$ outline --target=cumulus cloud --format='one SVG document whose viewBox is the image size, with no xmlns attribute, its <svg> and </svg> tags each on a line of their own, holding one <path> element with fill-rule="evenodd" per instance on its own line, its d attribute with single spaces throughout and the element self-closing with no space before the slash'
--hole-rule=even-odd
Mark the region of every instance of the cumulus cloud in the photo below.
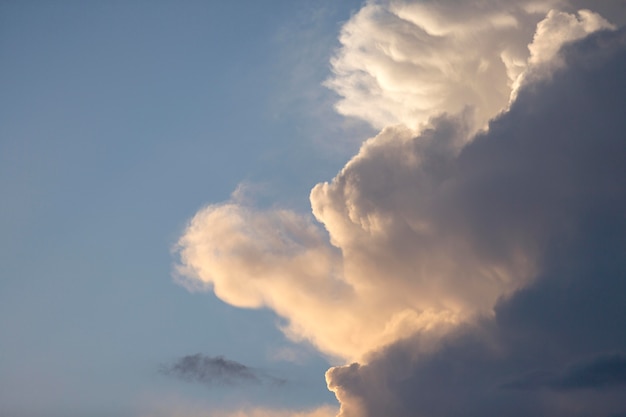
<svg viewBox="0 0 626 417">
<path fill-rule="evenodd" d="M 626 79 L 622 76 L 626 61 L 626 30 L 596 36 L 569 48 L 564 56 L 567 67 L 556 74 L 554 79 L 521 91 L 511 110 L 492 123 L 488 133 L 479 136 L 458 154 L 456 175 L 448 180 L 448 206 L 461 208 L 462 224 L 473 229 L 481 248 L 501 258 L 513 242 L 526 242 L 536 251 L 534 279 L 519 290 L 497 301 L 492 319 L 485 318 L 459 326 L 444 337 L 435 351 L 420 351 L 421 335 L 393 344 L 372 357 L 367 363 L 333 368 L 326 374 L 329 387 L 335 391 L 342 405 L 341 417 L 393 416 L 476 416 L 493 415 L 610 416 L 625 412 L 624 381 L 626 260 L 626 221 L 626 194 L 622 183 L 626 175 L 626 123 L 624 119 Z"/>
<path fill-rule="evenodd" d="M 552 72 L 564 65 L 559 53 L 562 46 L 570 42 L 581 39 L 592 33 L 600 30 L 615 29 L 615 26 L 599 15 L 589 10 L 583 9 L 574 14 L 567 13 L 555 10 L 550 10 L 545 18 L 538 25 L 532 41 L 528 46 L 530 54 L 527 67 L 516 76 L 511 74 L 514 79 L 512 84 L 511 99 L 514 100 L 520 87 L 525 83 L 535 81 L 545 77 L 549 77 Z M 510 57 L 504 56 L 505 63 Z"/>
<path fill-rule="evenodd" d="M 361 151 L 332 182 L 318 185 L 310 194 L 315 218 L 326 226 L 332 245 L 311 219 L 283 210 L 260 212 L 232 203 L 206 207 L 194 217 L 179 244 L 184 275 L 212 285 L 216 295 L 225 301 L 241 307 L 270 307 L 286 320 L 285 333 L 296 340 L 309 339 L 323 352 L 345 359 L 361 359 L 368 352 L 417 331 L 436 337 L 450 327 L 479 315 L 489 314 L 498 297 L 517 288 L 529 279 L 533 264 L 529 256 L 512 237 L 506 258 L 490 255 L 465 228 L 454 227 L 435 203 L 445 192 L 445 180 L 453 174 L 455 157 L 467 132 L 466 123 L 460 120 L 437 119 L 437 128 L 428 129 L 416 139 L 409 129 L 389 128 L 363 146 Z"/>
<path fill-rule="evenodd" d="M 233 305 L 250 308 L 269 307 L 287 320 L 283 330 L 294 340 L 310 340 L 325 353 L 348 360 L 362 359 L 369 352 L 414 332 L 428 333 L 433 341 L 448 329 L 482 315 L 490 315 L 497 300 L 527 284 L 535 274 L 541 249 L 532 228 L 544 228 L 543 224 L 516 225 L 513 221 L 496 236 L 481 235 L 467 217 L 465 201 L 453 201 L 456 197 L 451 193 L 458 167 L 457 156 L 473 132 L 474 111 L 468 110 L 454 115 L 436 118 L 416 136 L 413 129 L 400 126 L 386 128 L 379 135 L 369 140 L 332 182 L 317 185 L 310 194 L 314 218 L 324 225 L 332 244 L 311 218 L 286 210 L 257 211 L 235 201 L 209 206 L 196 214 L 179 243 L 181 262 L 180 276 L 211 286 L 218 297 Z M 518 210 L 511 206 L 510 217 L 515 218 Z M 551 30 L 539 30 L 541 40 Z M 534 56 L 545 56 L 548 52 L 537 52 Z M 542 220 L 548 225 L 552 219 Z"/>
<path fill-rule="evenodd" d="M 311 193 L 313 212 L 317 220 L 324 224 L 334 247 L 330 247 L 312 220 L 295 213 L 283 210 L 259 212 L 234 203 L 209 206 L 195 216 L 179 244 L 182 264 L 181 275 L 212 285 L 216 294 L 225 301 L 241 307 L 269 307 L 288 320 L 284 330 L 294 339 L 309 339 L 328 354 L 354 359 L 414 331 L 436 332 L 482 314 L 489 314 L 498 298 L 524 285 L 535 274 L 536 242 L 526 236 L 530 231 L 523 227 L 501 238 L 495 255 L 487 248 L 495 241 L 480 238 L 458 220 L 463 216 L 449 213 L 448 178 L 454 175 L 456 156 L 471 132 L 471 111 L 462 116 L 437 119 L 432 127 L 415 137 L 412 130 L 400 127 L 388 128 L 366 143 L 358 154 L 332 182 L 318 185 Z M 539 26 L 530 58 L 545 63 L 555 53 L 542 46 L 548 33 L 562 33 L 556 44 L 585 32 L 565 15 L 551 13 Z M 445 21 L 451 32 L 464 30 L 464 24 L 454 17 Z M 593 28 L 602 27 L 603 23 L 589 12 L 583 23 Z M 442 10 L 434 10 L 432 20 L 437 16 L 448 16 Z M 566 29 L 558 30 L 560 18 Z M 442 32 L 444 26 L 429 31 Z M 405 13 L 416 13 L 411 7 Z"/>
<path fill-rule="evenodd" d="M 306 340 L 336 360 L 355 363 L 330 369 L 326 381 L 341 403 L 340 417 L 478 416 L 493 415 L 610 416 L 626 412 L 622 396 L 625 304 L 626 202 L 622 178 L 626 178 L 625 102 L 626 30 L 608 31 L 614 27 L 592 10 L 569 11 L 566 2 L 489 0 L 463 3 L 445 0 L 436 2 L 370 1 L 344 25 L 328 85 L 340 94 L 339 112 L 361 118 L 383 130 L 368 140 L 332 181 L 318 184 L 310 193 L 312 216 L 281 209 L 257 210 L 237 200 L 207 206 L 194 216 L 177 244 L 179 280 L 213 290 L 223 301 L 244 308 L 270 308 L 283 318 L 283 332 L 293 340 Z"/>
<path fill-rule="evenodd" d="M 454 0 L 442 0 L 435 2 L 403 1 L 370 1 L 343 27 L 340 38 L 341 47 L 331 63 L 333 74 L 326 84 L 341 96 L 336 108 L 341 114 L 361 118 L 377 128 L 402 124 L 414 129 L 419 128 L 432 117 L 444 113 L 456 114 L 469 106 L 475 108 L 475 127 L 481 128 L 506 106 L 513 91 L 517 89 L 525 71 L 534 65 L 550 61 L 564 43 L 581 38 L 594 31 L 610 27 L 609 23 L 598 15 L 588 10 L 581 10 L 577 15 L 553 10 L 546 14 L 555 5 L 567 6 L 566 2 L 548 1 L 508 1 L 496 0 L 459 2 Z"/>
<path fill-rule="evenodd" d="M 211 357 L 199 353 L 197 354 L 184 356 L 170 365 L 161 367 L 161 372 L 166 375 L 176 377 L 191 382 L 196 382 L 208 385 L 236 385 L 253 383 L 258 384 L 266 382 L 277 383 L 284 383 L 285 380 L 271 376 L 238 362 L 227 359 L 222 356 Z"/>
</svg>

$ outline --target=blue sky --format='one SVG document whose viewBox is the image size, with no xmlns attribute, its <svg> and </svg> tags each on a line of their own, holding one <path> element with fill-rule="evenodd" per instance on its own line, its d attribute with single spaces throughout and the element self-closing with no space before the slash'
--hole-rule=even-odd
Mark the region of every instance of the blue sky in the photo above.
<svg viewBox="0 0 626 417">
<path fill-rule="evenodd" d="M 294 206 L 307 206 L 307 189 L 321 178 L 330 177 L 349 156 L 350 145 L 332 143 L 345 130 L 338 116 L 322 126 L 316 118 L 333 110 L 322 107 L 332 94 L 319 84 L 328 75 L 328 62 L 341 23 L 359 3 L 281 2 L 128 2 L 35 1 L 0 3 L 0 146 L 1 232 L 0 329 L 0 401 L 3 413 L 28 416 L 47 415 L 131 415 L 151 397 L 185 395 L 226 405 L 241 393 L 171 382 L 157 372 L 158 366 L 186 354 L 226 355 L 249 365 L 291 374 L 308 388 L 305 396 L 300 388 L 281 389 L 262 401 L 311 404 L 333 399 L 322 381 L 327 362 L 311 349 L 300 367 L 270 360 L 274 351 L 289 344 L 275 327 L 273 313 L 237 310 L 219 301 L 211 294 L 191 294 L 173 282 L 171 250 L 189 217 L 205 203 L 225 200 L 241 181 L 257 185 L 259 202 L 268 196 Z M 268 397 L 262 390 L 252 391 L 251 398 Z"/>
<path fill-rule="evenodd" d="M 623 0 L 457 1 L 384 0 L 233 2 L 203 1 L 58 1 L 0 1 L 0 414 L 19 417 L 94 416 L 145 417 L 375 417 L 529 415 L 616 417 L 626 415 L 625 263 L 624 122 L 625 6 Z"/>
</svg>

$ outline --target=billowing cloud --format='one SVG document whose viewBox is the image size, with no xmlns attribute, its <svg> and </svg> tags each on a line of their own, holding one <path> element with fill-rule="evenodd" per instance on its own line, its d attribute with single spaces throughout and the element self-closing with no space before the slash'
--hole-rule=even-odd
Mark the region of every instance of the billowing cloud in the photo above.
<svg viewBox="0 0 626 417">
<path fill-rule="evenodd" d="M 626 78 L 626 30 L 610 31 L 612 24 L 592 11 L 569 11 L 566 2 L 519 2 L 491 0 L 461 3 L 446 0 L 435 2 L 369 2 L 344 26 L 329 85 L 342 96 L 337 108 L 342 114 L 360 117 L 383 130 L 363 146 L 332 181 L 315 185 L 310 196 L 313 217 L 282 209 L 257 210 L 237 200 L 209 206 L 196 213 L 178 243 L 180 281 L 215 290 L 216 296 L 233 305 L 249 308 L 269 307 L 284 319 L 283 330 L 292 340 L 307 340 L 330 357 L 355 363 L 330 369 L 326 381 L 341 403 L 340 417 L 479 416 L 492 415 L 611 416 L 625 413 L 623 374 L 626 259 L 626 194 L 622 183 L 626 175 Z M 559 4 L 565 12 L 550 9 Z"/>
<path fill-rule="evenodd" d="M 445 197 L 445 181 L 455 170 L 454 159 L 467 132 L 463 119 L 455 120 L 436 120 L 437 128 L 428 130 L 416 138 L 409 129 L 389 128 L 370 141 L 331 183 L 318 185 L 310 194 L 315 217 L 326 226 L 333 246 L 329 245 L 324 235 L 312 221 L 295 213 L 279 210 L 260 212 L 232 203 L 206 207 L 194 217 L 179 244 L 184 274 L 212 285 L 217 296 L 229 303 L 242 307 L 269 307 L 288 320 L 284 330 L 293 340 L 308 339 L 324 352 L 345 359 L 362 359 L 366 353 L 416 331 L 426 332 L 434 337 L 452 326 L 482 314 L 489 314 L 498 297 L 519 287 L 529 279 L 533 266 L 528 254 L 513 238 L 506 259 L 488 253 L 466 229 L 453 227 L 434 202 Z"/>
<path fill-rule="evenodd" d="M 285 383 L 283 379 L 277 378 L 235 361 L 227 359 L 222 356 L 211 357 L 199 353 L 197 354 L 184 356 L 170 365 L 161 367 L 161 372 L 166 375 L 176 377 L 191 382 L 196 382 L 208 385 L 236 385 L 253 383 L 257 384 L 269 382 L 274 383 Z"/>
<path fill-rule="evenodd" d="M 624 373 L 626 338 L 623 328 L 626 315 L 626 193 L 622 184 L 626 174 L 626 121 L 623 116 L 626 105 L 626 78 L 622 75 L 626 64 L 626 30 L 596 36 L 569 48 L 564 56 L 566 67 L 551 80 L 523 89 L 510 111 L 492 123 L 488 132 L 477 137 L 461 151 L 456 161 L 456 173 L 447 180 L 448 197 L 444 209 L 455 228 L 471 228 L 479 251 L 506 260 L 512 244 L 535 251 L 533 279 L 520 290 L 499 298 L 494 309 L 494 317 L 463 324 L 445 336 L 435 351 L 420 351 L 421 335 L 416 335 L 377 352 L 367 363 L 331 368 L 326 379 L 342 403 L 341 417 L 406 416 L 481 416 L 490 415 L 611 416 L 626 412 Z"/>
<path fill-rule="evenodd" d="M 601 16 L 588 10 L 584 9 L 574 14 L 567 13 L 554 10 L 550 10 L 545 18 L 537 25 L 537 29 L 533 38 L 533 42 L 528 45 L 529 53 L 528 64 L 524 71 L 515 76 L 512 85 L 511 98 L 515 99 L 519 89 L 524 83 L 536 81 L 542 78 L 548 77 L 558 68 L 564 66 L 562 60 L 558 53 L 562 46 L 569 42 L 581 39 L 592 33 L 600 30 L 615 29 L 613 25 Z M 508 60 L 509 56 L 504 56 L 505 63 Z"/>
<path fill-rule="evenodd" d="M 312 219 L 286 210 L 256 211 L 235 202 L 209 206 L 195 215 L 180 242 L 181 276 L 211 285 L 218 297 L 233 305 L 250 308 L 269 307 L 288 320 L 283 329 L 292 339 L 309 339 L 323 352 L 345 359 L 361 359 L 369 352 L 414 332 L 428 333 L 433 340 L 452 327 L 484 315 L 491 315 L 496 300 L 526 285 L 535 277 L 542 245 L 533 233 L 535 229 L 544 230 L 551 224 L 553 213 L 544 212 L 534 224 L 520 224 L 516 207 L 502 213 L 507 227 L 485 235 L 468 217 L 468 210 L 477 204 L 455 181 L 459 174 L 458 155 L 471 136 L 473 111 L 467 110 L 459 115 L 438 117 L 417 136 L 412 129 L 397 126 L 384 129 L 379 135 L 368 141 L 332 182 L 318 185 L 310 192 L 314 218 L 325 226 L 332 245 Z M 568 18 L 565 25 L 573 25 Z"/>
<path fill-rule="evenodd" d="M 557 4 L 567 8 L 566 2 L 548 1 L 510 1 L 496 0 L 459 2 L 454 0 L 442 0 L 435 2 L 405 1 L 369 1 L 342 29 L 340 40 L 342 46 L 331 63 L 334 75 L 326 83 L 342 97 L 336 107 L 341 114 L 361 118 L 377 128 L 400 124 L 416 129 L 434 116 L 444 113 L 456 114 L 469 106 L 475 108 L 475 127 L 480 128 L 507 105 L 511 94 L 520 83 L 522 75 L 530 66 L 549 61 L 564 43 L 581 38 L 596 30 L 610 27 L 610 23 L 587 9 L 574 14 L 548 10 Z"/>
</svg>

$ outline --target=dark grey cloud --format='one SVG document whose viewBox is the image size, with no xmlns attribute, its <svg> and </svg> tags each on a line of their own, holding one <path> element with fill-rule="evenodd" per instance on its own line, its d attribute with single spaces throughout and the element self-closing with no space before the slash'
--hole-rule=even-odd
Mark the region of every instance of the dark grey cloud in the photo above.
<svg viewBox="0 0 626 417">
<path fill-rule="evenodd" d="M 482 259 L 506 259 L 521 251 L 534 253 L 537 263 L 533 283 L 498 301 L 492 316 L 463 326 L 444 338 L 436 349 L 422 349 L 420 335 L 411 336 L 374 354 L 367 364 L 333 368 L 326 377 L 342 403 L 341 417 L 405 417 L 564 416 L 620 417 L 626 414 L 626 230 L 626 28 L 613 32 L 599 33 L 565 48 L 563 55 L 566 66 L 549 79 L 525 86 L 508 112 L 491 122 L 489 131 L 480 135 L 464 148 L 444 176 L 442 190 L 432 202 L 447 228 L 464 228 Z"/>
<path fill-rule="evenodd" d="M 560 372 L 541 370 L 529 372 L 503 385 L 504 388 L 519 389 L 539 389 L 544 388 L 556 390 L 602 389 L 626 385 L 626 353 L 604 353 L 572 364 Z"/>
<path fill-rule="evenodd" d="M 574 10 L 587 9 L 591 8 L 596 12 L 603 16 L 607 17 L 611 22 L 620 26 L 622 25 L 626 25 L 626 0 L 604 0 L 591 2 L 588 0 L 569 0 L 569 9 Z M 563 5 L 567 8 L 568 4 Z"/>
<path fill-rule="evenodd" d="M 236 385 L 269 383 L 274 384 L 282 384 L 286 382 L 284 379 L 274 377 L 256 369 L 235 361 L 227 359 L 222 356 L 206 356 L 197 352 L 197 354 L 184 356 L 170 365 L 162 366 L 160 370 L 163 374 L 179 378 L 190 382 L 194 382 L 209 385 Z"/>
<path fill-rule="evenodd" d="M 613 354 L 603 354 L 589 360 L 574 364 L 560 377 L 552 385 L 559 389 L 569 389 L 602 388 L 626 385 L 626 354 L 622 353 L 615 353 Z"/>
</svg>

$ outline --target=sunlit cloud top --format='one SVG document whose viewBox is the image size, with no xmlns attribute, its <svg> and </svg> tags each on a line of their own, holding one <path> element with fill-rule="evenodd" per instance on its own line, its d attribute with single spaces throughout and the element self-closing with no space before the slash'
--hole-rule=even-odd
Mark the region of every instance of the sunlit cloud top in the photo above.
<svg viewBox="0 0 626 417">
<path fill-rule="evenodd" d="M 341 47 L 332 61 L 333 76 L 326 83 L 342 97 L 335 107 L 342 114 L 363 119 L 376 128 L 400 124 L 419 130 L 431 117 L 444 113 L 455 114 L 467 107 L 474 108 L 476 128 L 481 128 L 493 117 L 505 108 L 514 89 L 520 85 L 520 78 L 529 66 L 550 60 L 564 42 L 575 40 L 597 30 L 610 27 L 609 23 L 591 11 L 581 11 L 578 16 L 555 11 L 545 14 L 555 2 L 532 2 L 495 0 L 476 2 L 461 2 L 444 0 L 436 2 L 370 1 L 343 27 L 340 38 Z"/>
</svg>

